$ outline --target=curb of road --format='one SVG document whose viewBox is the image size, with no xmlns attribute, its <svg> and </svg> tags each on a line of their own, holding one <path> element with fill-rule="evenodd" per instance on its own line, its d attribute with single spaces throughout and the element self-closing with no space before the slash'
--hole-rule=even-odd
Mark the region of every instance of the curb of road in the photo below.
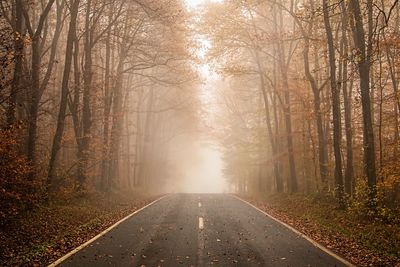
<svg viewBox="0 0 400 267">
<path fill-rule="evenodd" d="M 154 204 L 167 196 L 168 195 L 164 195 L 139 209 L 128 215 L 117 222 L 89 240 L 86 242 L 77 247 L 60 258 L 47 266 L 49 267 L 53 267 L 57 266 L 76 253 L 86 247 L 91 243 L 98 239 L 126 220 L 130 218 L 146 208 Z"/>
<path fill-rule="evenodd" d="M 276 218 L 252 204 L 245 200 L 235 195 L 233 195 L 234 197 L 257 210 L 270 218 L 275 221 L 281 224 L 301 237 L 305 239 L 311 243 L 311 244 L 333 257 L 347 266 L 351 267 L 355 267 L 356 266 L 345 259 L 341 257 L 329 249 L 319 243 L 313 239 L 302 233 L 291 226 Z"/>
</svg>

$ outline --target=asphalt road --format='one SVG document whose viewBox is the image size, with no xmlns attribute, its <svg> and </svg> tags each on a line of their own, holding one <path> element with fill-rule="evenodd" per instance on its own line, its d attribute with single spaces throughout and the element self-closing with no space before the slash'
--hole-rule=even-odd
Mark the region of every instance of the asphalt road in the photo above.
<svg viewBox="0 0 400 267">
<path fill-rule="evenodd" d="M 136 214 L 87 246 L 62 262 L 60 266 L 201 266 L 324 266 L 346 266 L 342 262 L 323 251 L 286 227 L 233 196 L 222 194 L 177 194 L 167 196 Z"/>
</svg>

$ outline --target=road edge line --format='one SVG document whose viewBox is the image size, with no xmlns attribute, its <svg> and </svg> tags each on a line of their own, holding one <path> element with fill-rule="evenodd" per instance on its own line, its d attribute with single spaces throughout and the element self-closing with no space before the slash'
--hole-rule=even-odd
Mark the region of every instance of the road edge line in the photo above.
<svg viewBox="0 0 400 267">
<path fill-rule="evenodd" d="M 167 196 L 168 195 L 164 195 L 137 210 L 123 218 L 92 238 L 79 246 L 75 248 L 63 256 L 52 263 L 46 266 L 48 267 L 53 267 L 57 266 L 76 253 L 86 247 L 91 243 L 98 239 L 126 220 L 130 218 L 146 208 L 154 204 Z"/>
<path fill-rule="evenodd" d="M 281 224 L 301 237 L 305 239 L 311 243 L 313 245 L 329 255 L 333 257 L 347 266 L 352 267 L 356 267 L 356 265 L 355 265 L 350 262 L 324 246 L 313 239 L 302 233 L 288 224 L 276 218 L 247 201 L 235 195 L 231 195 L 233 196 L 239 200 L 254 208 L 260 212 L 264 214 L 275 221 Z"/>
</svg>

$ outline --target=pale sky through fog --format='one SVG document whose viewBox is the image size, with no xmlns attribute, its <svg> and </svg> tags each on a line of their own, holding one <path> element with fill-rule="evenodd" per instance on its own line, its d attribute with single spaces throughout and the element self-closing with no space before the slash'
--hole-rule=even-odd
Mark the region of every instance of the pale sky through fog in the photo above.
<svg viewBox="0 0 400 267">
<path fill-rule="evenodd" d="M 228 188 L 228 185 L 223 176 L 222 170 L 223 168 L 223 163 L 221 157 L 221 152 L 217 149 L 215 145 L 211 145 L 211 143 L 215 144 L 215 141 L 211 140 L 199 140 L 197 144 L 192 143 L 192 145 L 196 151 L 196 159 L 194 163 L 186 164 L 191 167 L 183 169 L 183 181 L 181 181 L 181 190 L 185 192 L 196 193 L 220 193 L 227 192 Z M 207 109 L 214 96 L 214 92 L 210 85 L 211 81 L 217 78 L 215 74 L 212 72 L 207 64 L 202 64 L 199 69 L 204 79 L 204 83 L 201 89 L 201 99 L 206 110 Z M 206 2 L 211 2 L 222 1 L 220 0 L 185 0 L 189 9 L 194 10 L 202 4 Z M 207 51 L 208 41 L 200 37 L 199 41 L 203 44 L 201 50 L 197 52 L 202 59 Z M 207 139 L 206 135 L 201 139 Z"/>
<path fill-rule="evenodd" d="M 185 1 L 187 4 L 189 8 L 195 8 L 202 4 L 206 2 L 220 2 L 223 0 L 185 0 Z"/>
</svg>

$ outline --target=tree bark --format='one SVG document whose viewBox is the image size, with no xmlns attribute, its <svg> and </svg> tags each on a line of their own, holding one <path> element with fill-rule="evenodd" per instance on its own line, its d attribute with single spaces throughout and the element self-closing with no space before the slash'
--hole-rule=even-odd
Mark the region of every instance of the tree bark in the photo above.
<svg viewBox="0 0 400 267">
<path fill-rule="evenodd" d="M 326 144 L 324 136 L 323 124 L 321 112 L 321 107 L 320 90 L 315 79 L 311 73 L 309 62 L 309 48 L 310 44 L 308 35 L 304 37 L 304 44 L 303 55 L 304 67 L 305 75 L 309 82 L 312 90 L 313 96 L 313 103 L 318 139 L 318 154 L 320 177 L 323 191 L 327 191 L 328 175 L 328 164 L 326 156 Z M 308 31 L 311 33 L 311 30 Z"/>
<path fill-rule="evenodd" d="M 103 124 L 104 122 L 103 129 L 103 152 L 101 180 L 101 187 L 103 191 L 109 191 L 110 188 L 108 172 L 109 174 L 109 166 L 110 162 L 109 155 L 110 148 L 109 147 L 109 124 L 112 100 L 110 82 L 111 69 L 110 71 L 111 63 L 111 27 L 107 33 L 106 39 L 105 70 L 104 93 L 104 105 Z M 110 8 L 109 23 L 111 23 L 112 17 L 112 8 Z"/>
<path fill-rule="evenodd" d="M 61 146 L 61 142 L 64 131 L 65 123 L 66 112 L 68 99 L 69 89 L 69 83 L 72 64 L 73 54 L 73 47 L 76 29 L 76 23 L 78 12 L 80 0 L 74 0 L 71 6 L 71 15 L 68 33 L 65 58 L 64 69 L 61 88 L 61 97 L 59 110 L 56 131 L 53 139 L 53 143 L 51 153 L 48 170 L 47 181 L 48 186 L 50 186 L 54 178 L 54 172 L 55 164 L 58 152 Z"/>
<path fill-rule="evenodd" d="M 92 76 L 92 40 L 93 30 L 90 26 L 91 22 L 90 17 L 91 10 L 92 0 L 88 0 L 86 6 L 85 30 L 84 57 L 83 86 L 82 106 L 82 129 L 81 144 L 78 148 L 78 167 L 77 178 L 79 185 L 78 190 L 83 190 L 86 179 L 86 175 L 89 157 L 89 149 L 91 137 L 91 126 L 92 122 L 91 115 L 91 98 Z"/>
<path fill-rule="evenodd" d="M 36 149 L 37 133 L 37 124 L 40 96 L 40 80 L 41 58 L 42 54 L 41 47 L 41 36 L 45 22 L 55 0 L 49 0 L 49 1 L 42 12 L 35 30 L 32 28 L 32 24 L 29 17 L 28 11 L 25 10 L 22 4 L 22 10 L 26 26 L 31 39 L 31 78 L 30 95 L 31 99 L 29 107 L 27 150 L 27 157 L 34 169 L 37 167 Z M 32 181 L 35 177 L 35 171 L 32 171 L 29 177 Z"/>
<path fill-rule="evenodd" d="M 332 99 L 333 132 L 334 155 L 335 159 L 335 175 L 336 195 L 338 198 L 340 204 L 343 208 L 343 184 L 342 163 L 340 146 L 341 144 L 341 121 L 340 98 L 340 94 L 339 89 L 337 85 L 336 74 L 336 63 L 334 43 L 332 31 L 329 18 L 329 13 L 327 0 L 323 0 L 323 14 L 325 27 L 325 31 L 327 35 L 328 49 L 329 62 L 330 76 L 330 83 Z"/>
<path fill-rule="evenodd" d="M 123 73 L 125 56 L 125 50 L 126 49 L 122 48 L 119 61 L 117 68 L 117 74 L 116 79 L 115 86 L 113 90 L 113 107 L 112 124 L 110 140 L 110 157 L 109 178 L 111 181 L 110 185 L 114 184 L 112 182 L 116 178 L 115 176 L 118 165 L 118 159 L 120 144 L 120 139 L 122 130 L 123 110 L 123 96 L 122 89 Z"/>
<path fill-rule="evenodd" d="M 269 101 L 267 93 L 265 80 L 264 76 L 264 72 L 262 68 L 258 53 L 256 52 L 256 61 L 257 63 L 260 82 L 260 86 L 263 98 L 265 115 L 265 119 L 271 147 L 272 151 L 273 165 L 273 171 L 275 180 L 276 192 L 283 192 L 283 183 L 279 171 L 278 154 L 276 142 L 276 137 L 272 130 Z"/>
<path fill-rule="evenodd" d="M 357 50 L 357 62 L 360 78 L 360 85 L 362 109 L 363 125 L 363 135 L 364 157 L 364 172 L 367 177 L 370 190 L 370 201 L 372 201 L 376 194 L 376 172 L 375 153 L 374 134 L 371 113 L 370 86 L 369 81 L 370 83 L 370 58 L 367 54 L 365 42 L 365 34 L 361 12 L 360 4 L 358 0 L 351 0 L 350 2 L 351 8 L 355 23 L 353 34 L 354 43 Z"/>
<path fill-rule="evenodd" d="M 10 126 L 16 122 L 16 110 L 18 92 L 22 89 L 23 79 L 23 55 L 24 51 L 23 30 L 23 25 L 24 21 L 23 14 L 23 0 L 15 0 L 15 35 L 14 48 L 15 52 L 14 61 L 14 68 L 13 79 L 8 103 L 7 112 L 7 124 Z"/>
<path fill-rule="evenodd" d="M 353 175 L 354 171 L 353 162 L 353 141 L 351 119 L 352 121 L 351 106 L 351 99 L 350 94 L 352 94 L 348 92 L 348 70 L 347 66 L 348 62 L 348 51 L 349 47 L 348 43 L 347 34 L 348 21 L 346 4 L 342 1 L 341 5 L 342 27 L 343 59 L 342 81 L 341 81 L 343 93 L 344 107 L 345 128 L 346 142 L 346 165 L 344 181 L 345 192 L 350 195 L 352 193 Z"/>
<path fill-rule="evenodd" d="M 277 47 L 278 64 L 281 76 L 283 88 L 283 109 L 285 125 L 286 137 L 287 149 L 289 169 L 289 174 L 287 182 L 288 186 L 288 191 L 291 193 L 297 192 L 298 188 L 296 170 L 293 145 L 293 136 L 291 115 L 290 91 L 287 70 L 288 67 L 286 63 L 285 55 L 284 51 L 282 38 L 278 37 L 279 41 Z M 280 18 L 279 24 L 282 28 L 283 22 L 283 17 L 281 13 Z M 281 34 L 281 29 L 278 30 L 276 29 L 280 36 Z"/>
</svg>

